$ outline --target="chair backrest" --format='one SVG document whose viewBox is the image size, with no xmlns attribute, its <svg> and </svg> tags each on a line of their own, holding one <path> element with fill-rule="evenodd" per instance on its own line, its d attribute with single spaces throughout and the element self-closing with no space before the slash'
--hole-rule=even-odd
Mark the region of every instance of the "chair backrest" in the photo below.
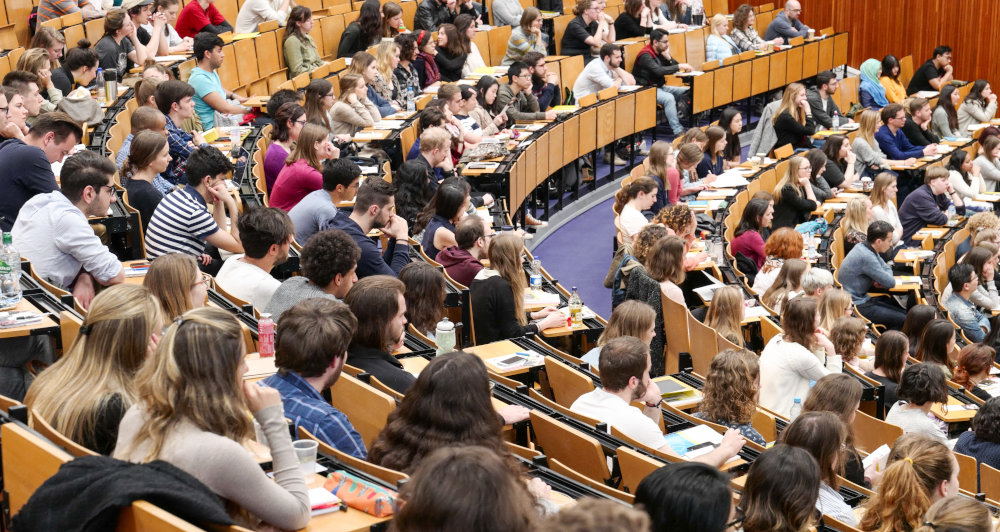
<svg viewBox="0 0 1000 532">
<path fill-rule="evenodd" d="M 711 362 L 714 357 L 718 352 L 718 338 L 720 335 L 712 328 L 699 321 L 689 311 L 686 315 L 687 325 L 690 337 L 690 352 L 692 359 L 692 367 L 694 372 L 701 376 L 707 376 Z"/>
<path fill-rule="evenodd" d="M 794 149 L 791 144 L 787 144 L 782 146 L 774 148 L 774 154 L 775 158 L 780 159 L 786 159 L 794 154 Z"/>
<path fill-rule="evenodd" d="M 365 460 L 359 459 L 341 451 L 320 440 L 310 432 L 301 426 L 298 429 L 298 434 L 301 439 L 309 439 L 317 441 L 320 452 L 333 456 L 338 460 L 349 466 L 353 467 L 393 485 L 397 485 L 400 480 L 410 478 L 407 474 L 388 468 L 376 465 Z"/>
<path fill-rule="evenodd" d="M 666 464 L 623 445 L 617 449 L 617 454 L 620 472 L 622 477 L 620 487 L 629 493 L 634 494 L 641 480 L 654 471 L 662 467 Z"/>
<path fill-rule="evenodd" d="M 558 473 L 587 486 L 604 494 L 629 504 L 634 503 L 634 495 L 619 490 L 608 486 L 602 482 L 597 481 L 583 475 L 554 458 L 548 458 L 548 464 L 549 468 Z"/>
<path fill-rule="evenodd" d="M 827 514 L 822 515 L 823 524 L 829 528 L 841 532 L 860 532 L 859 529 L 835 518 Z"/>
<path fill-rule="evenodd" d="M 544 362 L 547 376 L 551 385 L 554 397 L 556 402 L 568 408 L 580 396 L 594 390 L 594 383 L 585 375 L 551 357 L 546 357 Z"/>
<path fill-rule="evenodd" d="M 29 419 L 29 426 L 75 457 L 90 456 L 96 456 L 98 454 L 72 440 L 54 428 L 43 418 L 36 412 L 32 410 Z"/>
<path fill-rule="evenodd" d="M 549 399 L 533 388 L 529 390 L 529 397 L 550 408 L 562 414 L 575 419 L 592 426 L 596 426 L 601 421 L 573 411 L 568 407 L 564 406 Z M 491 379 L 496 379 L 496 375 L 491 375 Z"/>
<path fill-rule="evenodd" d="M 867 453 L 871 453 L 883 444 L 887 445 L 891 447 L 894 441 L 903 434 L 902 428 L 877 419 L 864 413 L 865 412 L 857 412 L 852 426 L 855 437 L 854 443 L 856 448 Z"/>
<path fill-rule="evenodd" d="M 987 498 L 994 501 L 1000 501 L 1000 471 L 984 463 L 980 463 L 978 468 L 979 474 L 980 491 L 986 494 Z"/>
<path fill-rule="evenodd" d="M 666 373 L 673 373 L 679 370 L 679 353 L 690 351 L 690 333 L 687 320 L 688 311 L 685 305 L 678 303 L 661 293 L 665 340 L 665 347 L 664 352 L 666 359 L 665 365 Z"/>
<path fill-rule="evenodd" d="M 343 374 L 330 389 L 331 395 L 331 404 L 347 416 L 361 436 L 367 448 L 371 447 L 379 433 L 384 428 L 388 415 L 396 408 L 396 402 L 392 397 L 379 391 L 349 375 Z"/>
<path fill-rule="evenodd" d="M 565 425 L 537 411 L 532 410 L 530 414 L 531 425 L 538 444 L 550 459 L 555 458 L 583 475 L 595 480 L 603 482 L 611 476 L 607 461 L 600 443 L 592 437 Z"/>
<path fill-rule="evenodd" d="M 760 320 L 762 334 L 765 345 L 775 336 L 782 333 L 782 328 L 766 317 L 761 317 Z"/>
<path fill-rule="evenodd" d="M 71 455 L 17 423 L 6 423 L 0 427 L 0 438 L 3 442 L 0 452 L 2 456 L 4 490 L 7 494 L 10 515 L 15 515 L 27 501 L 35 490 L 50 477 L 55 474 L 61 465 L 73 459 Z"/>
<path fill-rule="evenodd" d="M 959 488 L 974 493 L 979 493 L 979 485 L 977 463 L 977 458 L 956 452 L 953 452 L 954 455 L 959 465 Z"/>
</svg>

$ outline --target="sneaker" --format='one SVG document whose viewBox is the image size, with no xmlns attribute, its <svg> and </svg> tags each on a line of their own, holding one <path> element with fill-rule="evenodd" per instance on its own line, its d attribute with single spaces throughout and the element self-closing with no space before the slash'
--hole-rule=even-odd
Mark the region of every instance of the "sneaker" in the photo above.
<svg viewBox="0 0 1000 532">
<path fill-rule="evenodd" d="M 533 217 L 531 214 L 527 214 L 525 224 L 526 226 L 543 227 L 548 225 L 548 223 L 544 221 L 541 221 Z"/>
<path fill-rule="evenodd" d="M 614 161 L 613 166 L 624 166 L 628 163 L 616 154 L 614 156 Z M 612 164 L 611 159 L 611 152 L 606 150 L 604 157 L 604 162 L 610 165 Z"/>
</svg>

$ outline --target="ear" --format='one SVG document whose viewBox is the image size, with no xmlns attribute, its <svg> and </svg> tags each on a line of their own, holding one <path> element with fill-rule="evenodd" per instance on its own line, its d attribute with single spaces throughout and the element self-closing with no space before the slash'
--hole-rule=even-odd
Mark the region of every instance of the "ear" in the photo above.
<svg viewBox="0 0 1000 532">
<path fill-rule="evenodd" d="M 947 497 L 948 493 L 948 484 L 951 479 L 942 481 L 937 487 L 936 490 L 938 494 L 941 498 Z"/>
</svg>

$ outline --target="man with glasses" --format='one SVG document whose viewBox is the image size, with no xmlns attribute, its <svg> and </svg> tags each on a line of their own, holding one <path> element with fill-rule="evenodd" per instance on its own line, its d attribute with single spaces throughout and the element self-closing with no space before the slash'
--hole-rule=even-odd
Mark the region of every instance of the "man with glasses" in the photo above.
<svg viewBox="0 0 1000 532">
<path fill-rule="evenodd" d="M 782 38 L 785 44 L 789 44 L 789 39 L 797 37 L 807 37 L 810 28 L 804 24 L 799 19 L 802 11 L 801 4 L 796 0 L 788 0 L 785 5 L 785 9 L 781 13 L 777 14 L 769 25 L 764 36 L 764 41 L 771 41 L 777 38 Z"/>
<path fill-rule="evenodd" d="M 95 293 L 94 281 L 102 285 L 112 285 L 124 282 L 124 270 L 119 260 L 101 241 L 88 222 L 88 217 L 105 216 L 116 195 L 113 178 L 116 169 L 111 161 L 92 151 L 85 150 L 68 158 L 61 168 L 61 189 L 33 196 L 21 209 L 11 231 L 20 253 L 31 262 L 40 276 L 57 287 L 71 291 L 76 299 L 87 309 Z"/>
<path fill-rule="evenodd" d="M 358 190 L 361 172 L 360 167 L 350 159 L 323 160 L 322 177 L 322 188 L 308 194 L 288 212 L 295 227 L 295 240 L 300 244 L 304 244 L 310 237 L 328 224 L 330 220 L 337 216 L 350 215 L 350 208 L 344 214 L 339 214 L 338 204 L 353 200 Z"/>
<path fill-rule="evenodd" d="M 487 257 L 487 250 L 494 234 L 490 220 L 474 215 L 464 217 L 457 225 L 455 231 L 456 246 L 447 247 L 439 252 L 435 260 L 443 266 L 450 277 L 464 286 L 469 286 L 475 277 L 485 267 L 480 260 Z"/>
<path fill-rule="evenodd" d="M 561 42 L 561 54 L 569 56 L 578 55 L 583 56 L 585 65 L 593 59 L 592 50 L 615 41 L 615 31 L 613 21 L 610 16 L 602 12 L 602 3 L 598 0 L 578 0 L 572 12 L 577 16 L 568 23 Z"/>
<path fill-rule="evenodd" d="M 884 123 L 875 134 L 875 139 L 888 160 L 903 160 L 913 157 L 918 158 L 928 155 L 933 155 L 937 153 L 936 144 L 929 144 L 925 146 L 913 146 L 902 131 L 907 119 L 903 105 L 891 103 L 881 110 L 881 118 Z"/>
<path fill-rule="evenodd" d="M 945 85 L 953 80 L 952 49 L 948 46 L 943 45 L 935 48 L 932 55 L 932 59 L 928 60 L 915 71 L 907 87 L 907 94 L 911 95 L 921 91 L 939 92 Z"/>
<path fill-rule="evenodd" d="M 48 193 L 59 189 L 52 168 L 52 163 L 61 161 L 82 138 L 82 130 L 69 116 L 61 112 L 54 112 L 40 115 L 24 139 L 9 139 L 0 144 L 0 168 L 5 169 L 0 174 L 0 190 L 5 191 L 0 196 L 0 229 L 10 232 L 19 211 L 26 202 L 37 194 Z M 3 115 L 6 115 L 6 104 L 3 104 Z"/>
<path fill-rule="evenodd" d="M 517 60 L 508 67 L 509 84 L 501 84 L 497 93 L 495 107 L 500 108 L 507 107 L 508 125 L 520 120 L 552 120 L 556 118 L 557 112 L 550 110 L 544 112 L 540 111 L 538 101 L 532 93 L 532 73 L 527 64 Z"/>
<path fill-rule="evenodd" d="M 965 336 L 972 342 L 982 342 L 991 327 L 989 319 L 969 300 L 979 286 L 979 281 L 973 266 L 969 264 L 954 264 L 948 272 L 948 279 L 953 291 L 951 295 L 944 301 L 944 306 L 948 310 L 949 316 L 962 330 Z"/>
<path fill-rule="evenodd" d="M 688 91 L 687 86 L 669 86 L 665 84 L 665 76 L 679 72 L 687 72 L 694 71 L 690 64 L 678 63 L 670 54 L 668 33 L 658 29 L 653 29 L 650 33 L 650 43 L 638 53 L 633 70 L 636 83 L 640 85 L 657 87 L 657 103 L 663 107 L 668 122 L 674 134 L 681 134 L 684 130 L 679 120 L 677 105 L 677 98 L 686 98 Z"/>
<path fill-rule="evenodd" d="M 221 151 L 212 146 L 204 146 L 194 150 L 188 159 L 185 169 L 188 186 L 174 191 L 161 200 L 149 221 L 145 239 L 146 257 L 151 260 L 168 253 L 181 253 L 197 257 L 202 271 L 213 275 L 217 274 L 222 264 L 217 249 L 221 249 L 234 253 L 243 253 L 244 249 L 239 236 L 239 214 L 235 200 L 227 189 L 226 177 L 233 169 L 233 165 Z M 208 212 L 208 203 L 215 204 L 212 214 Z M 213 247 L 206 252 L 206 243 Z M 229 231 L 220 230 L 228 225 Z"/>
</svg>

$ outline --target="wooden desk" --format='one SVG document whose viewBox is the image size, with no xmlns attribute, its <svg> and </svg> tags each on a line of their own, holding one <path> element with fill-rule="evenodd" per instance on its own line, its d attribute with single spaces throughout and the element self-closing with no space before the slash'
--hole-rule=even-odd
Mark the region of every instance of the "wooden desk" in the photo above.
<svg viewBox="0 0 1000 532">
<path fill-rule="evenodd" d="M 931 412 L 940 419 L 948 423 L 957 423 L 971 420 L 979 410 L 970 410 L 966 409 L 946 412 L 941 403 L 937 403 L 931 408 Z M 950 407 L 964 404 L 953 397 L 949 396 L 947 405 Z"/>
<path fill-rule="evenodd" d="M 129 284 L 141 285 L 144 283 L 145 273 L 141 275 L 131 275 L 133 276 L 126 275 L 124 283 Z M 126 261 L 122 262 L 123 268 L 127 268 L 134 264 L 149 264 L 149 261 L 145 260 L 134 260 L 132 261 Z"/>
<path fill-rule="evenodd" d="M 581 323 L 582 324 L 569 327 L 565 326 L 546 329 L 540 332 L 543 337 L 551 338 L 567 336 L 571 335 L 575 332 L 580 331 L 585 331 L 590 329 L 586 325 Z"/>
<path fill-rule="evenodd" d="M 59 323 L 51 318 L 49 315 L 45 314 L 40 322 L 30 324 L 12 328 L 0 329 L 0 338 L 11 338 L 28 336 L 32 335 L 47 334 L 51 332 L 57 332 L 59 329 Z M 16 306 L 14 311 L 29 311 L 42 314 L 44 313 L 27 299 L 22 299 Z"/>
<path fill-rule="evenodd" d="M 918 277 L 916 283 L 912 278 L 917 276 L 895 276 L 896 285 L 888 291 L 893 292 L 900 292 L 915 291 L 919 292 L 922 286 Z"/>
<path fill-rule="evenodd" d="M 485 363 L 490 372 L 506 377 L 508 376 L 524 374 L 529 372 L 532 367 L 519 367 L 512 369 L 501 369 L 489 362 L 488 360 L 498 357 L 526 351 L 509 340 L 502 340 L 486 344 L 464 348 L 464 351 L 474 354 L 482 359 Z"/>
<path fill-rule="evenodd" d="M 368 531 L 372 525 L 391 520 L 391 516 L 382 518 L 376 517 L 352 508 L 347 508 L 346 511 L 333 512 L 313 517 L 304 531 L 341 532 Z M 320 475 L 314 475 L 307 483 L 308 488 L 322 487 L 327 479 Z"/>
<path fill-rule="evenodd" d="M 934 240 L 942 238 L 949 230 L 949 228 L 935 227 L 926 227 L 919 230 L 913 235 L 912 239 L 919 240 L 929 236 Z"/>
<path fill-rule="evenodd" d="M 413 357 L 399 358 L 398 360 L 403 366 L 404 370 L 416 376 L 428 365 L 430 361 L 420 356 L 411 356 Z"/>
</svg>

